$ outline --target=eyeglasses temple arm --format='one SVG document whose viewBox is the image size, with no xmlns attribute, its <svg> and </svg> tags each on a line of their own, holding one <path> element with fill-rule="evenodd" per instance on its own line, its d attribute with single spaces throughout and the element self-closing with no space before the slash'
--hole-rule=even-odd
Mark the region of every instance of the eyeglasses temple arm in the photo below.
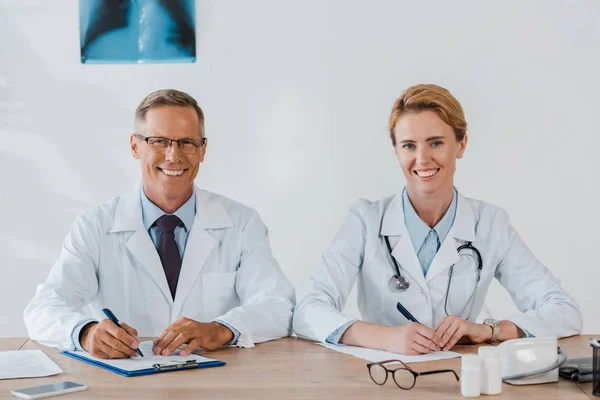
<svg viewBox="0 0 600 400">
<path fill-rule="evenodd" d="M 426 375 L 442 373 L 447 373 L 449 372 L 453 374 L 458 382 L 459 378 L 455 371 L 449 369 L 447 370 L 440 370 L 421 372 L 417 374 L 422 375 Z"/>
</svg>

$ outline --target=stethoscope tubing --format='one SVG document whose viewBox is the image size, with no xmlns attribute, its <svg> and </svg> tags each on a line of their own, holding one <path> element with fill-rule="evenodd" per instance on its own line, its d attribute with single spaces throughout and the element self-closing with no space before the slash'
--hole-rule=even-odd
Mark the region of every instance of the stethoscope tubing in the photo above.
<svg viewBox="0 0 600 400">
<path fill-rule="evenodd" d="M 393 256 L 391 247 L 388 236 L 384 236 L 384 240 L 389 254 L 392 260 L 392 263 L 395 274 L 390 279 L 390 286 L 394 291 L 401 292 L 405 291 L 409 286 L 408 278 L 401 273 L 399 264 Z M 474 304 L 474 299 L 481 276 L 483 265 L 482 257 L 478 249 L 471 244 L 473 243 L 469 241 L 457 248 L 457 254 L 464 250 L 472 250 L 476 255 L 478 267 L 476 281 L 474 290 L 468 301 L 471 305 L 467 319 L 470 317 Z M 454 267 L 454 264 L 450 266 L 448 285 L 447 287 L 444 305 L 444 310 L 447 315 L 450 315 L 447 310 L 447 306 L 451 281 Z M 401 286 L 395 285 L 391 282 L 403 280 L 406 284 Z"/>
<path fill-rule="evenodd" d="M 392 260 L 392 263 L 395 270 L 395 276 L 399 276 L 398 277 L 402 276 L 402 275 L 400 271 L 399 266 L 392 253 L 392 249 L 389 241 L 389 237 L 388 236 L 384 236 L 385 241 L 388 251 L 389 254 Z"/>
</svg>

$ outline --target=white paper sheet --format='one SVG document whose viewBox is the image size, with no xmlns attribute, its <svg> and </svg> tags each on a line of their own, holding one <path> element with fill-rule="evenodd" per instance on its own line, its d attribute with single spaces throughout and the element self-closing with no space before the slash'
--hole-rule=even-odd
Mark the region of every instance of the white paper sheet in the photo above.
<svg viewBox="0 0 600 400">
<path fill-rule="evenodd" d="M 28 378 L 29 377 L 43 377 L 58 374 L 64 371 L 57 365 L 41 350 L 18 350 L 12 351 L 0 352 L 0 379 Z"/>
<path fill-rule="evenodd" d="M 332 350 L 350 355 L 373 362 L 378 362 L 387 360 L 396 359 L 406 363 L 411 363 L 431 361 L 461 357 L 461 354 L 450 351 L 443 351 L 420 355 L 405 355 L 378 350 L 370 349 L 359 347 L 345 345 L 341 346 L 323 343 L 316 343 Z"/>
<path fill-rule="evenodd" d="M 95 357 L 84 351 L 71 352 L 80 356 L 109 365 L 122 370 L 130 371 L 134 371 L 153 368 L 153 364 L 165 364 L 171 362 L 181 363 L 189 360 L 193 360 L 199 363 L 203 363 L 215 361 L 216 360 L 194 354 L 189 355 L 184 357 L 179 355 L 179 350 L 176 350 L 171 356 L 159 356 L 152 353 L 153 341 L 145 341 L 140 343 L 139 349 L 144 354 L 144 358 L 139 356 L 126 359 L 100 359 Z"/>
</svg>

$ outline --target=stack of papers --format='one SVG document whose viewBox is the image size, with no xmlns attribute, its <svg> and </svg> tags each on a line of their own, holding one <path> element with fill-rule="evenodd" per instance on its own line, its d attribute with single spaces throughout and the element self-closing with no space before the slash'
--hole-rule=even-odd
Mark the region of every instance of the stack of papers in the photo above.
<svg viewBox="0 0 600 400">
<path fill-rule="evenodd" d="M 440 360 L 461 357 L 461 354 L 449 351 L 443 351 L 420 355 L 405 355 L 384 351 L 344 345 L 335 345 L 324 343 L 317 343 L 320 345 L 328 348 L 332 350 L 347 354 L 373 362 L 379 362 L 389 360 L 399 360 L 405 363 L 411 363 Z"/>
<path fill-rule="evenodd" d="M 64 371 L 57 365 L 41 350 L 18 350 L 12 351 L 0 352 L 0 379 L 28 378 L 31 377 L 43 377 L 58 374 Z"/>
</svg>

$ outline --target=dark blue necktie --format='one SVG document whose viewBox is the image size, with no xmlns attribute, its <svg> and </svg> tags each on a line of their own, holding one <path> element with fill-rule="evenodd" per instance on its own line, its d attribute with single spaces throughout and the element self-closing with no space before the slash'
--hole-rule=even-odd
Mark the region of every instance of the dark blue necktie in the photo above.
<svg viewBox="0 0 600 400">
<path fill-rule="evenodd" d="M 158 251 L 172 297 L 175 298 L 176 289 L 182 263 L 181 256 L 175 240 L 174 230 L 182 222 L 176 215 L 165 215 L 156 220 L 155 224 L 159 229 L 161 233 L 158 247 Z"/>
</svg>

